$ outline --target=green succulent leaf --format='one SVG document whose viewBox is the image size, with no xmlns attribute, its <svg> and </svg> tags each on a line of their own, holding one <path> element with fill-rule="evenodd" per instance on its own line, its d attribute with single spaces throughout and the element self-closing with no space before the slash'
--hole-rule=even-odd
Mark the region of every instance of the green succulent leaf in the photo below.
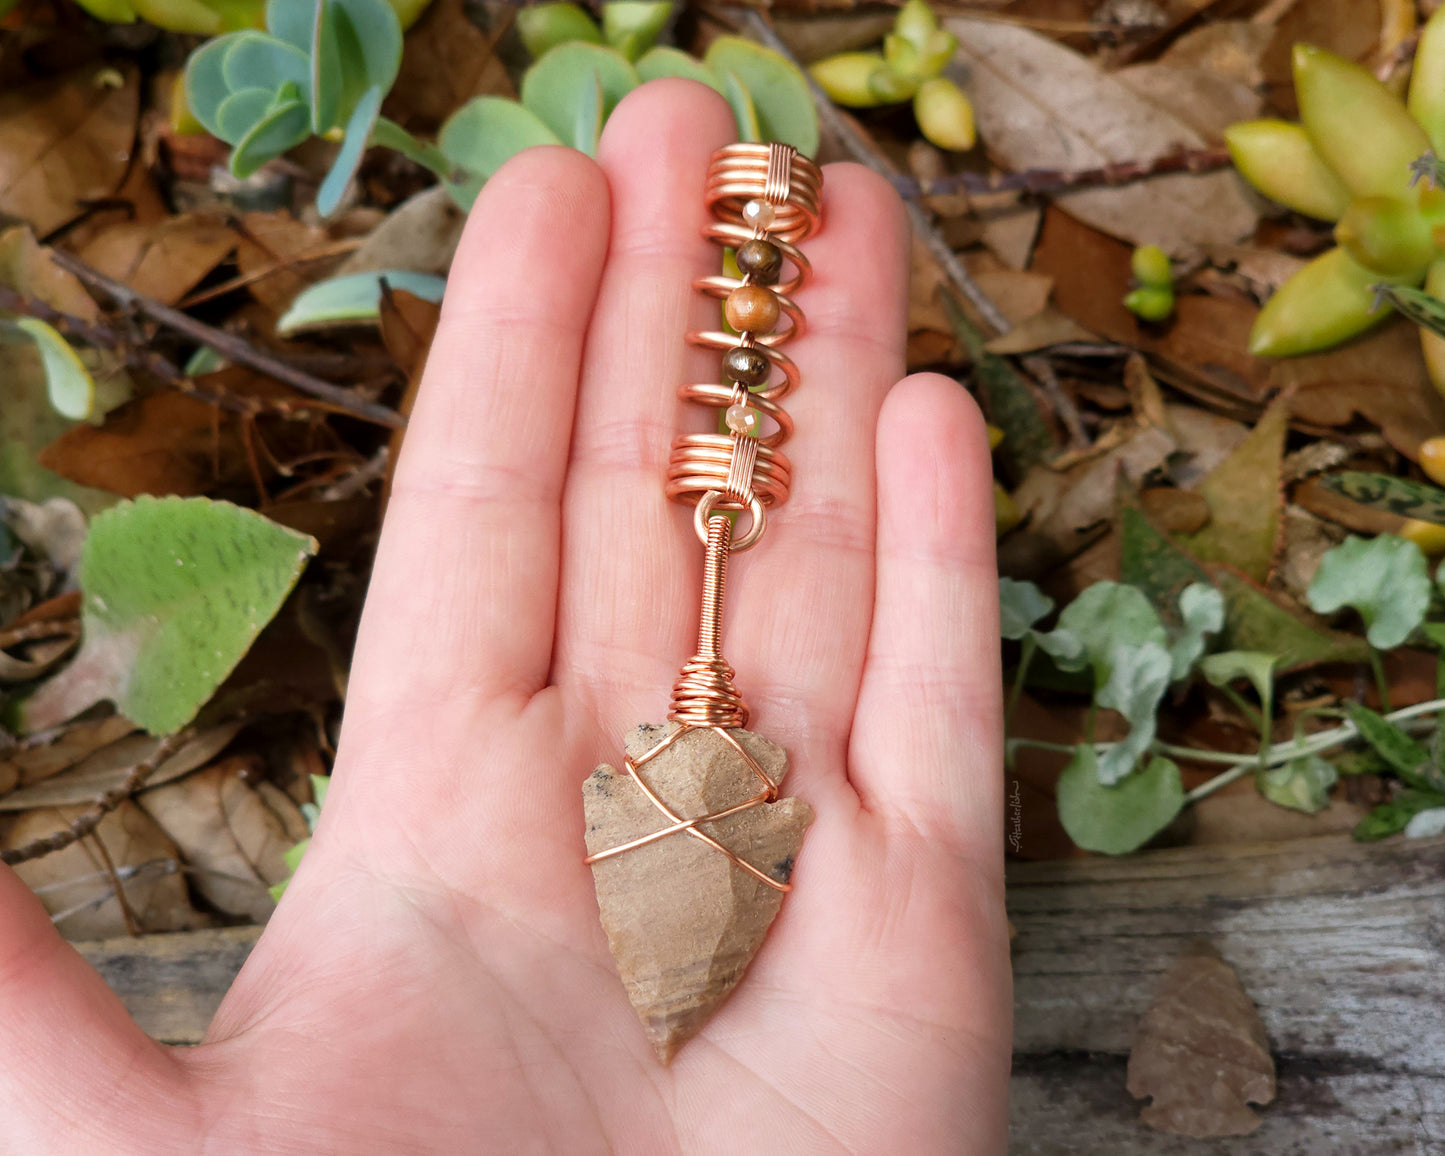
<svg viewBox="0 0 1445 1156">
<path fill-rule="evenodd" d="M 1258 786 L 1261 793 L 1272 802 L 1280 806 L 1310 814 L 1314 814 L 1328 806 L 1330 790 L 1338 779 L 1337 769 L 1329 762 L 1318 755 L 1308 755 L 1264 771 L 1258 777 Z"/>
<path fill-rule="evenodd" d="M 1152 640 L 1136 646 L 1116 646 L 1109 655 L 1110 673 L 1108 681 L 1096 692 L 1098 706 L 1118 711 L 1129 724 L 1130 730 L 1125 737 L 1106 750 L 1096 763 L 1099 780 L 1106 785 L 1113 785 L 1129 774 L 1153 741 L 1157 730 L 1156 711 L 1171 681 L 1172 659 L 1165 647 Z"/>
<path fill-rule="evenodd" d="M 189 109 L 206 130 L 214 136 L 232 143 L 221 128 L 218 115 L 221 107 L 232 94 L 223 74 L 226 55 L 237 33 L 218 37 L 209 41 L 192 54 L 187 62 L 185 75 L 186 99 Z"/>
<path fill-rule="evenodd" d="M 1183 625 L 1170 644 L 1169 651 L 1172 665 L 1171 674 L 1172 681 L 1178 681 L 1186 677 L 1205 650 L 1209 636 L 1216 634 L 1223 628 L 1225 617 L 1225 605 L 1223 595 L 1211 585 L 1196 583 L 1185 588 L 1180 595 L 1179 610 Z"/>
<path fill-rule="evenodd" d="M 139 16 L 129 0 L 77 0 L 79 6 L 92 15 L 111 23 L 133 23 Z"/>
<path fill-rule="evenodd" d="M 534 60 L 540 58 L 553 48 L 563 43 L 580 42 L 602 44 L 603 38 L 602 31 L 589 13 L 576 3 L 559 3 L 532 4 L 519 9 L 516 18 L 516 26 L 524 45 Z"/>
<path fill-rule="evenodd" d="M 630 60 L 635 61 L 652 46 L 671 15 L 674 7 L 670 0 L 610 0 L 602 6 L 602 27 L 605 41 Z"/>
<path fill-rule="evenodd" d="M 712 41 L 703 60 L 719 75 L 734 73 L 747 88 L 752 98 L 763 140 L 792 144 L 804 155 L 812 156 L 817 151 L 819 136 L 817 115 L 806 79 L 797 68 L 778 54 L 748 40 L 724 36 Z"/>
<path fill-rule="evenodd" d="M 533 64 L 522 79 L 521 103 L 539 118 L 561 141 L 590 155 L 595 154 L 601 124 L 620 100 L 641 82 L 636 70 L 619 52 L 603 46 L 570 41 L 553 48 Z"/>
<path fill-rule="evenodd" d="M 1434 524 L 1445 525 L 1445 490 L 1435 486 L 1389 475 L 1354 471 L 1345 471 L 1321 477 L 1324 487 L 1358 504 Z"/>
<path fill-rule="evenodd" d="M 1438 154 L 1445 154 L 1445 18 L 1438 7 L 1421 32 L 1412 67 L 1407 103 L 1409 111 L 1429 136 L 1433 150 Z"/>
<path fill-rule="evenodd" d="M 50 403 L 60 415 L 76 420 L 84 420 L 92 416 L 96 399 L 96 386 L 89 370 L 76 352 L 59 332 L 45 322 L 34 318 L 24 317 L 6 323 L 35 343 L 40 355 Z"/>
<path fill-rule="evenodd" d="M 251 31 L 232 34 L 226 37 L 227 47 L 221 58 L 221 77 L 229 91 L 236 92 L 245 89 L 262 89 L 273 93 L 289 81 L 304 92 L 310 81 L 310 65 L 305 53 L 288 44 L 262 32 Z"/>
<path fill-rule="evenodd" d="M 340 9 L 333 3 L 319 0 L 315 4 L 315 14 L 311 36 L 310 63 L 310 105 L 312 132 L 319 134 L 326 133 L 339 121 L 346 83 L 343 72 L 341 38 L 336 26 Z"/>
<path fill-rule="evenodd" d="M 1316 219 L 1335 222 L 1349 209 L 1351 193 L 1319 156 L 1302 125 L 1275 119 L 1260 119 L 1233 124 L 1223 134 L 1236 170 L 1255 188 L 1274 201 Z"/>
<path fill-rule="evenodd" d="M 447 187 L 458 204 L 469 210 L 484 182 L 515 154 L 534 145 L 559 145 L 564 143 L 535 113 L 517 102 L 492 96 L 474 98 L 456 111 L 441 128 L 437 144 L 447 158 L 464 173 L 457 180 L 447 182 Z"/>
<path fill-rule="evenodd" d="M 220 686 L 282 604 L 316 545 L 315 541 L 238 506 L 202 498 L 140 498 L 105 511 L 93 520 L 79 567 L 83 604 L 83 643 L 74 661 L 22 704 L 22 719 L 28 730 L 56 725 L 103 699 L 111 699 L 124 716 L 156 735 L 171 733 L 187 724 Z"/>
<path fill-rule="evenodd" d="M 1250 338 L 1249 352 L 1259 356 L 1290 356 L 1327 349 L 1362 333 L 1392 315 L 1378 299 L 1376 287 L 1381 280 L 1380 274 L 1357 263 L 1344 248 L 1335 248 L 1309 262 L 1276 291 L 1256 318 Z"/>
<path fill-rule="evenodd" d="M 375 323 L 379 318 L 383 281 L 393 289 L 403 290 L 429 301 L 440 302 L 445 290 L 445 279 L 434 275 L 402 270 L 378 270 L 345 275 L 323 281 L 309 287 L 297 296 L 277 323 L 277 334 L 289 336 L 302 331 L 337 325 Z"/>
<path fill-rule="evenodd" d="M 739 140 L 745 142 L 757 142 L 763 140 L 763 133 L 753 99 L 747 88 L 736 74 L 730 71 L 723 74 L 723 92 L 733 110 L 738 131 Z"/>
<path fill-rule="evenodd" d="M 158 26 L 174 32 L 202 35 L 212 35 L 222 31 L 223 25 L 220 13 L 211 6 L 198 0 L 131 0 L 131 6 L 140 17 Z"/>
<path fill-rule="evenodd" d="M 647 82 L 666 77 L 678 77 L 702 83 L 725 95 L 722 83 L 712 69 L 687 53 L 672 47 L 659 46 L 651 49 L 637 61 L 636 68 L 641 80 Z"/>
<path fill-rule="evenodd" d="M 1057 782 L 1056 795 L 1059 818 L 1070 838 L 1083 849 L 1119 856 L 1138 849 L 1170 824 L 1184 806 L 1185 798 L 1178 766 L 1167 758 L 1155 757 L 1142 769 L 1127 776 L 1115 786 L 1106 786 L 1099 779 L 1093 747 L 1081 744 Z"/>
<path fill-rule="evenodd" d="M 1001 635 L 1004 639 L 1017 640 L 1024 638 L 1036 623 L 1048 615 L 1054 606 L 1054 601 L 1046 595 L 1033 582 L 1016 580 L 1008 577 L 1000 577 L 999 582 Z"/>
<path fill-rule="evenodd" d="M 310 136 L 310 116 L 307 104 L 298 98 L 275 104 L 236 145 L 230 157 L 230 169 L 235 176 L 243 178 L 252 174 L 268 161 L 278 157 Z"/>
<path fill-rule="evenodd" d="M 268 0 L 266 11 L 266 27 L 273 36 L 297 48 L 309 56 L 313 40 L 317 0 Z"/>
<path fill-rule="evenodd" d="M 360 163 L 379 115 L 384 92 L 380 87 L 374 87 L 365 94 L 353 110 L 345 132 L 343 143 L 332 166 L 317 192 L 316 205 L 322 217 L 328 217 L 336 211 Z"/>
<path fill-rule="evenodd" d="M 1307 592 L 1308 603 L 1317 613 L 1328 614 L 1348 606 L 1359 612 L 1367 627 L 1367 641 L 1377 649 L 1386 650 L 1400 645 L 1420 625 L 1429 606 L 1431 586 L 1424 555 L 1415 543 L 1390 535 L 1381 535 L 1369 540 L 1353 536 L 1324 555 Z"/>
<path fill-rule="evenodd" d="M 1414 816 L 1428 810 L 1445 807 L 1445 793 L 1426 791 L 1404 790 L 1392 800 L 1377 807 L 1364 817 L 1351 833 L 1356 841 L 1367 842 L 1376 841 L 1403 831 Z"/>
<path fill-rule="evenodd" d="M 322 0 L 326 4 L 337 8 L 333 34 L 340 53 L 344 86 L 337 122 L 348 119 L 356 106 L 371 88 L 380 88 L 384 94 L 390 91 L 400 69 L 403 41 L 399 18 L 387 0 Z M 332 27 L 329 21 L 324 25 L 329 31 Z"/>
<path fill-rule="evenodd" d="M 272 110 L 274 93 L 264 89 L 246 89 L 230 94 L 218 108 L 216 120 L 218 131 L 214 134 L 231 145 L 237 145 L 265 119 Z"/>
</svg>

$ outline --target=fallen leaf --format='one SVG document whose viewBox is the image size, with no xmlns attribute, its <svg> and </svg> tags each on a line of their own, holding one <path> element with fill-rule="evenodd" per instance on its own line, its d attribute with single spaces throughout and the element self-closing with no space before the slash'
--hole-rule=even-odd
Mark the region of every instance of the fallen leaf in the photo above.
<svg viewBox="0 0 1445 1156">
<path fill-rule="evenodd" d="M 220 219 L 184 214 L 150 224 L 121 221 L 93 234 L 77 255 L 97 270 L 164 304 L 176 304 L 230 254 L 237 244 L 236 234 Z"/>
<path fill-rule="evenodd" d="M 971 68 L 967 86 L 975 108 L 979 133 L 994 158 L 1013 171 L 1035 168 L 1070 170 L 1091 168 L 1117 162 L 1146 161 L 1206 142 L 1193 128 L 1137 93 L 1084 57 L 1033 31 L 1003 22 L 956 18 L 944 22 L 960 41 L 959 58 Z M 1066 193 L 1055 198 L 1059 207 L 1100 229 L 1136 244 L 1156 243 L 1172 253 L 1206 241 L 1235 241 L 1251 232 L 1259 219 L 1236 174 L 1221 172 L 1204 175 L 1178 174 L 1126 186 Z"/>
<path fill-rule="evenodd" d="M 1265 82 L 1261 59 L 1274 33 L 1271 25 L 1248 20 L 1224 20 L 1203 24 L 1184 34 L 1160 57 L 1160 62 L 1179 67 L 1196 68 L 1230 79 L 1250 88 L 1257 88 Z"/>
<path fill-rule="evenodd" d="M 1161 61 L 1155 63 L 1136 65 L 1115 71 L 1112 75 L 1130 91 L 1168 112 L 1210 143 L 1222 142 L 1224 130 L 1236 122 L 1258 117 L 1263 105 L 1262 97 L 1249 85 L 1206 68 L 1182 66 Z"/>
<path fill-rule="evenodd" d="M 176 844 L 183 859 L 193 868 L 192 885 L 203 898 L 226 914 L 264 923 L 276 906 L 267 889 L 290 874 L 282 856 L 293 845 L 310 834 L 300 809 L 283 791 L 264 780 L 253 785 L 246 779 L 250 760 L 238 755 L 141 795 L 136 800 Z"/>
<path fill-rule="evenodd" d="M 1232 968 L 1205 942 L 1189 947 L 1162 977 L 1155 998 L 1141 1020 L 1128 1065 L 1128 1092 L 1137 1098 L 1153 1097 L 1141 1114 L 1142 1121 L 1161 1132 L 1200 1138 L 1243 1135 L 1255 1130 L 1262 1121 L 1246 1104 L 1268 1104 L 1275 1096 L 1275 1071 L 1267 1037 L 1256 1009 Z"/>
<path fill-rule="evenodd" d="M 1250 427 L 1240 422 L 1193 405 L 1170 404 L 1166 406 L 1166 426 L 1174 436 L 1178 445 L 1178 456 L 1170 461 L 1169 476 L 1176 486 L 1186 489 L 1194 486 L 1228 457 L 1250 433 Z"/>
<path fill-rule="evenodd" d="M 1331 631 L 1315 616 L 1277 593 L 1268 592 L 1252 584 L 1246 576 L 1224 567 L 1207 567 L 1212 580 L 1226 598 L 1226 623 L 1220 644 L 1223 649 L 1250 650 L 1273 654 L 1279 658 L 1278 672 L 1282 673 L 1312 665 L 1334 662 L 1364 662 L 1370 653 L 1363 639 Z"/>
<path fill-rule="evenodd" d="M 132 733 L 137 729 L 133 723 L 117 715 L 96 721 L 77 723 L 67 728 L 46 742 L 26 744 L 8 754 L 0 763 L 0 791 L 9 790 L 5 785 L 8 776 L 10 787 L 35 783 L 75 766 L 92 753 Z"/>
<path fill-rule="evenodd" d="M 401 269 L 445 276 L 449 269 L 467 217 L 444 186 L 434 186 L 415 195 L 393 210 L 335 272 L 335 276 L 389 269 Z"/>
<path fill-rule="evenodd" d="M 102 820 L 91 838 L 100 840 L 118 872 L 128 873 L 121 886 L 143 932 L 183 931 L 205 926 L 210 922 L 192 908 L 184 878 L 174 868 L 178 851 L 160 827 L 135 804 L 127 799 Z M 108 938 L 130 934 L 104 861 L 87 838 L 37 860 L 17 865 L 14 871 L 36 893 L 53 917 L 68 912 L 56 925 L 67 938 L 81 940 Z M 12 849 L 66 828 L 88 807 L 35 810 L 17 817 L 6 842 Z"/>
<path fill-rule="evenodd" d="M 287 211 L 245 213 L 238 226 L 237 265 L 251 296 L 278 317 L 295 297 L 310 285 L 330 275 L 342 258 L 337 252 L 331 236 L 325 228 L 298 220 Z"/>
<path fill-rule="evenodd" d="M 1024 354 L 1064 343 L 1096 343 L 1098 338 L 1059 310 L 1047 307 L 1012 327 L 1005 333 L 988 341 L 984 347 L 988 352 L 1001 356 Z"/>
<path fill-rule="evenodd" d="M 981 239 L 990 252 L 1006 267 L 1021 270 L 1028 266 L 1043 218 L 1043 210 L 1035 206 L 1020 206 L 986 216 L 982 224 Z"/>
<path fill-rule="evenodd" d="M 25 222 L 42 237 L 61 227 L 83 210 L 83 202 L 105 197 L 118 188 L 129 166 L 136 133 L 139 104 L 139 71 L 126 68 L 121 84 L 113 84 L 114 69 L 88 66 L 57 79 L 0 92 L 0 212 Z"/>
<path fill-rule="evenodd" d="M 1271 38 L 1261 58 L 1267 98 L 1270 104 L 1289 117 L 1297 114 L 1298 108 L 1293 84 L 1292 55 L 1295 43 L 1306 43 L 1325 49 L 1349 60 L 1365 63 L 1374 50 L 1381 30 L 1381 9 L 1376 0 L 1307 0 L 1287 5 L 1273 26 Z"/>
<path fill-rule="evenodd" d="M 1199 561 L 1231 564 L 1260 583 L 1268 578 L 1279 543 L 1280 526 L 1279 513 L 1282 504 L 1281 469 L 1290 403 L 1287 396 L 1272 403 L 1245 441 L 1199 483 L 1198 491 L 1209 507 L 1209 522 L 1193 534 L 1181 537 L 1181 545 Z"/>
<path fill-rule="evenodd" d="M 1144 489 L 1139 495 L 1142 508 L 1148 517 L 1163 530 L 1172 534 L 1190 534 L 1198 531 L 1210 521 L 1210 506 L 1201 494 L 1168 487 Z"/>
<path fill-rule="evenodd" d="M 16 226 L 0 233 L 0 282 L 24 296 L 40 301 L 58 311 L 88 322 L 97 322 L 100 318 L 99 307 L 75 275 L 55 263 L 48 247 L 39 245 L 29 227 Z"/>
<path fill-rule="evenodd" d="M 443 121 L 470 98 L 480 95 L 516 96 L 515 90 L 487 35 L 466 14 L 464 0 L 432 0 L 423 16 L 406 36 L 398 75 L 382 111 L 412 131 L 432 135 Z"/>
</svg>

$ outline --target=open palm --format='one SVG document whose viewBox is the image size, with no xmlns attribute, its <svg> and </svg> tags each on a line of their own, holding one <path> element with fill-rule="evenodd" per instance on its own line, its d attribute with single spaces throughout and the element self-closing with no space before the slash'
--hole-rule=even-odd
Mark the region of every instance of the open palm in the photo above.
<svg viewBox="0 0 1445 1156">
<path fill-rule="evenodd" d="M 823 228 L 807 247 L 817 276 L 798 296 L 811 328 L 790 350 L 804 376 L 795 400 L 794 488 L 759 549 L 736 559 L 725 641 L 758 730 L 791 752 L 788 788 L 817 811 L 780 916 L 741 988 L 668 1068 L 659 1067 L 616 978 L 583 856 L 580 783 L 637 721 L 661 721 L 676 668 L 693 646 L 701 551 L 681 510 L 661 490 L 670 439 L 703 416 L 676 401 L 676 385 L 717 372 L 682 340 L 715 309 L 689 283 L 715 267 L 717 250 L 701 238 L 706 161 L 732 130 L 722 98 L 686 81 L 643 86 L 610 117 L 596 162 L 564 149 L 529 150 L 486 185 L 453 268 L 444 314 L 400 462 L 355 661 L 335 781 L 312 849 L 200 1048 L 173 1051 L 147 1040 L 11 872 L 0 867 L 0 1154 L 229 1153 L 998 1153 L 1003 1146 L 1010 1007 L 1002 886 L 999 682 L 988 457 L 979 416 L 955 382 L 902 374 L 907 244 L 902 210 L 884 182 L 852 165 L 827 168 Z"/>
</svg>

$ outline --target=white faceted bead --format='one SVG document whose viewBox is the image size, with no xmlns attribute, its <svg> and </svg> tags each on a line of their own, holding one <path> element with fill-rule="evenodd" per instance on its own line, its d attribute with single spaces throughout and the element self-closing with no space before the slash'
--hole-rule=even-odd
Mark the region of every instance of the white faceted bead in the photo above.
<svg viewBox="0 0 1445 1156">
<path fill-rule="evenodd" d="M 767 202 L 755 199 L 748 202 L 744 205 L 742 213 L 744 221 L 747 225 L 756 229 L 768 229 L 773 225 L 776 219 L 776 212 L 773 206 Z"/>
<path fill-rule="evenodd" d="M 760 425 L 760 416 L 758 411 L 749 406 L 738 403 L 728 407 L 725 414 L 725 423 L 731 431 L 748 437 L 757 437 Z"/>
</svg>

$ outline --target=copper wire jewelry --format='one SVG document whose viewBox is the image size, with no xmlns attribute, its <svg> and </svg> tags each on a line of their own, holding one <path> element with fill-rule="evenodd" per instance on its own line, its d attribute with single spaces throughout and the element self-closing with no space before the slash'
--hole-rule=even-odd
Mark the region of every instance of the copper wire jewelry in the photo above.
<svg viewBox="0 0 1445 1156">
<path fill-rule="evenodd" d="M 583 783 L 587 846 L 604 926 L 630 998 L 663 1062 L 702 1026 L 741 978 L 779 908 L 811 810 L 798 799 L 778 799 L 787 759 L 782 749 L 745 729 L 750 715 L 720 646 L 728 556 L 754 547 L 766 531 L 768 510 L 788 500 L 792 468 L 782 450 L 795 428 L 781 402 L 801 383 L 798 368 L 779 348 L 804 332 L 804 317 L 793 297 L 809 280 L 811 267 L 798 245 L 820 226 L 822 173 L 814 163 L 784 144 L 734 144 L 716 151 L 708 169 L 705 197 L 712 218 L 703 235 L 732 254 L 740 275 L 703 276 L 694 287 L 720 302 L 728 328 L 688 333 L 689 343 L 721 353 L 721 381 L 682 385 L 682 399 L 721 411 L 720 433 L 681 435 L 673 443 L 666 479 L 667 497 L 694 506 L 694 528 L 705 550 L 698 648 L 674 682 L 668 725 L 637 727 L 628 737 L 623 773 L 603 765 Z"/>
</svg>

